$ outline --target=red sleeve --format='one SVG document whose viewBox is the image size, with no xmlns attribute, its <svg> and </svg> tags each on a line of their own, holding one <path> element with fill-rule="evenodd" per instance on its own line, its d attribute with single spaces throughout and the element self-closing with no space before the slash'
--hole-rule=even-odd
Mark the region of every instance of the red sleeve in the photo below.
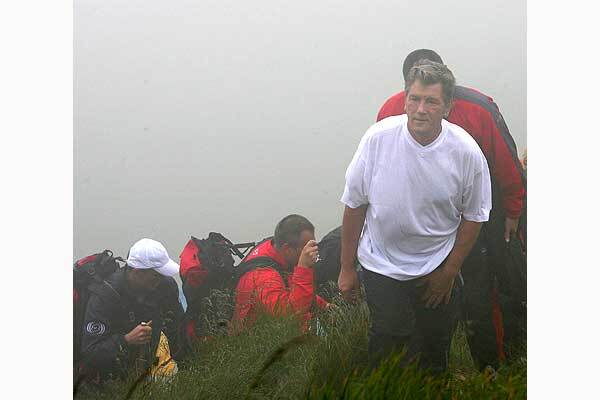
<svg viewBox="0 0 600 400">
<path fill-rule="evenodd" d="M 329 304 L 329 302 L 328 302 L 320 296 L 318 295 L 315 296 L 316 300 L 316 304 L 319 309 L 325 309 Z"/>
<path fill-rule="evenodd" d="M 514 218 L 519 218 L 523 205 L 523 199 L 525 194 L 525 190 L 521 174 L 518 168 L 518 160 L 517 156 L 512 154 L 501 132 L 497 123 L 489 112 L 482 109 L 479 118 L 481 122 L 481 127 L 480 138 L 474 137 L 478 142 L 487 160 L 491 175 L 500 189 L 503 208 L 507 217 Z M 498 121 L 500 124 L 504 121 Z"/>
<path fill-rule="evenodd" d="M 297 266 L 288 280 L 289 284 L 289 288 L 286 287 L 280 274 L 272 268 L 259 268 L 246 274 L 246 279 L 252 281 L 253 290 L 256 293 L 258 302 L 270 312 L 274 314 L 285 314 L 290 310 L 301 315 L 310 311 L 313 295 L 313 269 L 300 266 Z"/>
</svg>

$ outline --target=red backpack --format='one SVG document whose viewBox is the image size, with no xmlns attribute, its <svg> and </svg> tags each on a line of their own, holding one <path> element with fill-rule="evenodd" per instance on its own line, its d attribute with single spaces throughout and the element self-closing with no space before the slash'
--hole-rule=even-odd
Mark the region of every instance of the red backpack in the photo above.
<svg viewBox="0 0 600 400">
<path fill-rule="evenodd" d="M 210 232 L 207 239 L 198 239 L 192 236 L 180 255 L 180 274 L 183 285 L 183 290 L 187 303 L 185 328 L 187 339 L 192 340 L 206 336 L 214 330 L 207 327 L 207 307 L 213 307 L 211 314 L 218 320 L 214 321 L 223 330 L 233 311 L 228 309 L 228 299 L 221 299 L 223 304 L 207 304 L 206 300 L 214 289 L 221 291 L 224 297 L 232 296 L 235 282 L 234 256 L 243 259 L 246 253 L 257 244 L 253 242 L 234 244 L 220 233 Z"/>
</svg>

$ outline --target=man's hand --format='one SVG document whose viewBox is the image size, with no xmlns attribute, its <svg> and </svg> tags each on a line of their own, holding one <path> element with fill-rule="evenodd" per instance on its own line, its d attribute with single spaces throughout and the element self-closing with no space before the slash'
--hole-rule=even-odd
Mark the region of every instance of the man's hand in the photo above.
<svg viewBox="0 0 600 400">
<path fill-rule="evenodd" d="M 421 298 L 427 308 L 436 308 L 440 303 L 448 304 L 450 300 L 455 278 L 459 269 L 451 268 L 444 263 L 429 274 L 418 279 L 416 286 L 424 289 Z"/>
<path fill-rule="evenodd" d="M 152 320 L 147 323 L 142 323 L 136 327 L 124 336 L 126 342 L 130 345 L 141 345 L 145 344 L 150 343 L 152 336 L 152 327 L 151 329 Z"/>
<path fill-rule="evenodd" d="M 298 264 L 302 266 L 312 268 L 316 262 L 318 255 L 318 249 L 316 240 L 309 240 L 304 247 L 301 253 Z"/>
<path fill-rule="evenodd" d="M 354 302 L 358 297 L 359 292 L 360 288 L 357 271 L 354 267 L 344 268 L 342 265 L 338 279 L 338 284 L 339 288 L 344 300 Z"/>
<path fill-rule="evenodd" d="M 507 243 L 510 241 L 510 237 L 512 234 L 516 234 L 519 220 L 507 217 L 506 216 L 505 225 L 505 229 L 504 238 Z"/>
</svg>

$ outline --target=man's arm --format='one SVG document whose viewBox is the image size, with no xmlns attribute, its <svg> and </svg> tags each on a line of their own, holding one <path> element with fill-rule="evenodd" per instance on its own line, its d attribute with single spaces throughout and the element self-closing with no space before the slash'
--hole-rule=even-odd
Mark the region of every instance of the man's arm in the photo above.
<svg viewBox="0 0 600 400">
<path fill-rule="evenodd" d="M 94 369 L 105 370 L 112 369 L 118 366 L 118 360 L 127 360 L 128 350 L 128 345 L 123 334 L 114 331 L 111 315 L 114 317 L 116 310 L 104 302 L 97 295 L 92 295 L 87 305 L 84 320 L 82 336 L 82 354 L 87 365 Z"/>
<path fill-rule="evenodd" d="M 250 272 L 257 288 L 259 302 L 263 306 L 271 313 L 275 315 L 285 315 L 290 311 L 302 315 L 310 310 L 314 293 L 313 280 L 313 269 L 298 265 L 294 269 L 293 273 L 289 278 L 289 288 L 286 287 L 280 274 L 272 268 L 260 268 Z"/>
<path fill-rule="evenodd" d="M 470 153 L 469 169 L 465 172 L 462 196 L 462 213 L 454 245 L 452 249 L 442 264 L 432 272 L 421 279 L 417 286 L 427 285 L 422 297 L 427 307 L 431 306 L 435 308 L 443 301 L 447 304 L 450 300 L 455 277 L 459 272 L 465 259 L 471 250 L 479 234 L 482 223 L 488 220 L 491 207 L 491 191 L 490 176 L 487 163 L 481 150 L 478 148 Z"/>
<path fill-rule="evenodd" d="M 303 315 L 310 311 L 314 295 L 314 271 L 313 267 L 316 259 L 317 247 L 316 241 L 310 240 L 303 249 L 298 263 L 288 280 L 289 284 L 289 288 L 287 288 L 280 274 L 272 268 L 258 268 L 248 273 L 242 278 L 246 281 L 242 284 L 243 290 L 253 290 L 257 292 L 260 304 L 266 308 L 266 310 L 275 315 L 285 314 L 290 310 L 299 315 Z"/>
<path fill-rule="evenodd" d="M 341 231 L 341 268 L 338 280 L 338 285 L 341 293 L 346 300 L 355 300 L 359 292 L 359 284 L 355 264 L 356 255 L 360 236 L 364 224 L 369 201 L 370 186 L 373 173 L 373 162 L 370 156 L 371 138 L 368 130 L 361 140 L 357 149 L 346 171 L 345 178 L 346 182 L 341 200 L 345 205 Z"/>
<path fill-rule="evenodd" d="M 477 239 L 482 225 L 482 223 L 469 221 L 463 218 L 459 226 L 456 239 L 453 247 L 443 264 L 432 272 L 421 279 L 417 286 L 422 286 L 427 285 L 421 299 L 427 304 L 425 306 L 435 308 L 443 301 L 447 305 L 450 300 L 454 281 L 460 270 L 464 261 L 468 255 Z"/>
<path fill-rule="evenodd" d="M 347 300 L 352 300 L 357 297 L 359 290 L 359 285 L 357 273 L 355 267 L 356 256 L 360 235 L 362 231 L 366 215 L 368 204 L 355 208 L 345 206 L 342 225 L 341 244 L 341 268 L 338 280 L 338 285 L 343 297 Z"/>
<path fill-rule="evenodd" d="M 92 295 L 86 307 L 82 336 L 82 354 L 87 365 L 94 369 L 109 371 L 117 368 L 126 366 L 130 349 L 134 346 L 150 343 L 152 332 L 152 321 L 137 326 L 128 333 L 124 334 L 115 330 L 115 319 L 119 312 L 119 305 L 103 299 L 96 295 Z"/>
<path fill-rule="evenodd" d="M 477 222 L 469 221 L 463 218 L 459 226 L 456 239 L 453 248 L 445 261 L 444 266 L 457 275 L 460 271 L 460 269 L 464 261 L 470 252 L 478 237 L 482 226 L 482 222 Z"/>
<path fill-rule="evenodd" d="M 505 122 L 496 104 L 492 103 L 497 112 L 495 117 L 493 113 L 485 112 L 481 125 L 483 134 L 488 137 L 481 140 L 480 146 L 489 163 L 490 173 L 497 183 L 500 190 L 502 204 L 505 214 L 505 240 L 509 242 L 510 236 L 516 232 L 520 215 L 524 204 L 525 189 L 522 170 L 516 150 L 516 146 Z"/>
</svg>

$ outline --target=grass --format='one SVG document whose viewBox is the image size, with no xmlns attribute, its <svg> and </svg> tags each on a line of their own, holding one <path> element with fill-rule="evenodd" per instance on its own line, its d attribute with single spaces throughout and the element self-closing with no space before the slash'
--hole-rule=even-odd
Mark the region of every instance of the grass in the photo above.
<svg viewBox="0 0 600 400">
<path fill-rule="evenodd" d="M 496 377 L 477 371 L 471 358 L 463 331 L 459 327 L 453 340 L 449 370 L 445 376 L 434 377 L 413 368 L 398 368 L 399 354 L 392 355 L 373 371 L 367 369 L 367 346 L 368 312 L 366 304 L 346 305 L 340 303 L 340 307 L 320 316 L 319 336 L 314 321 L 308 334 L 302 334 L 299 324 L 291 318 L 261 317 L 252 328 L 233 336 L 219 335 L 210 340 L 197 345 L 192 356 L 170 382 L 142 383 L 132 394 L 131 399 L 459 399 L 522 399 L 526 397 L 526 359 L 521 357 L 511 361 L 499 369 Z M 136 377 L 132 376 L 126 381 L 108 384 L 100 390 L 83 387 L 76 397 L 83 399 L 124 399 Z"/>
</svg>

